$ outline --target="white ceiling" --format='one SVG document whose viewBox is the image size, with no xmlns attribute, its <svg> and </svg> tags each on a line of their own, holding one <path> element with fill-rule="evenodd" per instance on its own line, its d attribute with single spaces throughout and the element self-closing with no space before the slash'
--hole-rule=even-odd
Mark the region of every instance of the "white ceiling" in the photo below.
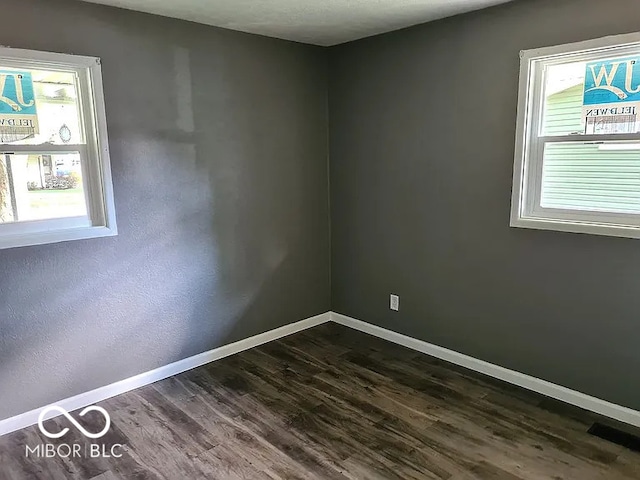
<svg viewBox="0 0 640 480">
<path fill-rule="evenodd" d="M 511 0 L 84 0 L 90 2 L 104 4 L 207 24 L 247 32 L 324 46 L 329 46 L 393 30 L 506 2 Z"/>
</svg>

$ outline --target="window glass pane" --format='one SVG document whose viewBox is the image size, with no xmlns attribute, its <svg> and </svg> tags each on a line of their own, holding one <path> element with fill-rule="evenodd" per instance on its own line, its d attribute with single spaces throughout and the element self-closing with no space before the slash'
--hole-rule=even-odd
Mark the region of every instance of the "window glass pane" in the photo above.
<svg viewBox="0 0 640 480">
<path fill-rule="evenodd" d="M 3 155 L 0 165 L 0 198 L 5 200 L 0 206 L 0 223 L 17 222 L 72 217 L 87 216 L 87 209 L 82 178 L 80 153 L 65 153 L 61 154 L 45 155 L 33 154 Z"/>
<path fill-rule="evenodd" d="M 582 113 L 586 62 L 548 66 L 545 71 L 545 80 L 542 136 L 578 134 L 585 132 L 585 124 Z"/>
<path fill-rule="evenodd" d="M 9 172 L 7 168 L 7 162 L 3 154 L 0 158 L 0 223 L 13 222 L 14 220 L 14 212 L 9 177 Z"/>
<path fill-rule="evenodd" d="M 640 143 L 622 142 L 609 142 L 600 144 L 577 142 L 547 143 L 545 147 L 542 184 L 541 206 L 545 208 L 597 211 L 617 213 L 640 213 Z"/>
<path fill-rule="evenodd" d="M 84 143 L 81 125 L 76 73 L 53 71 L 6 68 L 0 65 L 0 144 L 24 144 L 35 145 L 48 143 L 59 145 Z"/>
<path fill-rule="evenodd" d="M 613 134 L 636 133 L 640 131 L 640 56 L 604 59 L 590 62 L 578 62 L 546 66 L 545 73 L 543 116 L 541 134 L 545 136 L 579 134 Z"/>
</svg>

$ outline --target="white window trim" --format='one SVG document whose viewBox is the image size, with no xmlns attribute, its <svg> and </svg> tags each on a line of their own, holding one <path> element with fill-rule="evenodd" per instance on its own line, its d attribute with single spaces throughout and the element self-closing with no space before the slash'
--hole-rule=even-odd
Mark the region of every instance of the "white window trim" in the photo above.
<svg viewBox="0 0 640 480">
<path fill-rule="evenodd" d="M 60 153 L 81 150 L 88 161 L 82 164 L 84 185 L 89 221 L 80 222 L 78 218 L 68 218 L 49 220 L 0 224 L 0 249 L 111 236 L 117 235 L 117 228 L 109 150 L 101 64 L 100 58 L 65 54 L 0 47 L 0 66 L 39 69 L 53 68 L 77 73 L 80 86 L 80 107 L 86 145 L 45 145 L 49 153 Z M 35 146 L 31 145 L 20 145 L 0 144 L 0 155 L 33 151 Z M 42 144 L 36 148 L 39 153 L 44 153 Z"/>
<path fill-rule="evenodd" d="M 640 238 L 640 215 L 602 213 L 579 210 L 569 210 L 553 209 L 553 217 L 549 210 L 540 207 L 542 161 L 532 162 L 532 158 L 540 158 L 535 149 L 549 140 L 556 142 L 567 140 L 587 142 L 594 141 L 631 141 L 636 144 L 640 138 L 640 134 L 593 135 L 541 137 L 536 141 L 532 140 L 539 130 L 542 113 L 543 88 L 542 69 L 537 67 L 542 61 L 546 65 L 571 61 L 591 60 L 610 57 L 614 48 L 616 57 L 622 57 L 629 53 L 636 53 L 640 47 L 640 33 L 631 33 L 570 44 L 520 51 L 521 58 L 517 118 L 510 226 L 512 227 L 614 236 L 633 238 Z M 533 99 L 540 99 L 540 105 L 533 105 Z M 529 171 L 538 166 L 535 172 Z"/>
</svg>

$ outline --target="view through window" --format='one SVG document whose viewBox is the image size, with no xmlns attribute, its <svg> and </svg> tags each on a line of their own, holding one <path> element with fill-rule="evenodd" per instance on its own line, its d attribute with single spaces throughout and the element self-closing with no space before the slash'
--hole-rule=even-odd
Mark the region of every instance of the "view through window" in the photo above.
<svg viewBox="0 0 640 480">
<path fill-rule="evenodd" d="M 640 96 L 634 95 L 640 91 L 640 56 L 623 58 L 605 58 L 592 62 L 579 62 L 548 66 L 545 73 L 546 79 L 542 136 L 636 134 L 639 130 Z M 546 143 L 544 150 L 541 201 L 541 207 L 626 213 L 640 213 L 640 142 L 620 143 L 613 139 L 585 142 L 576 137 L 575 141 Z"/>
<path fill-rule="evenodd" d="M 0 47 L 0 248 L 111 235 L 116 235 L 115 217 L 106 131 L 100 60 L 96 58 L 4 48 Z"/>
<path fill-rule="evenodd" d="M 40 147 L 37 151 L 18 154 L 4 153 L 0 159 L 0 188 L 4 192 L 3 201 L 0 205 L 0 222 L 4 223 L 67 217 L 87 216 L 87 207 L 83 188 L 81 158 L 78 151 L 43 153 Z M 0 69 L 0 85 L 4 85 L 4 91 L 16 92 L 16 101 L 11 101 L 10 97 L 0 98 L 0 104 L 16 113 L 26 110 L 32 101 L 36 112 L 35 119 L 21 118 L 22 122 L 17 128 L 9 113 L 0 118 L 0 142 L 9 145 L 71 145 L 84 143 L 80 119 L 77 82 L 74 73 Z"/>
</svg>

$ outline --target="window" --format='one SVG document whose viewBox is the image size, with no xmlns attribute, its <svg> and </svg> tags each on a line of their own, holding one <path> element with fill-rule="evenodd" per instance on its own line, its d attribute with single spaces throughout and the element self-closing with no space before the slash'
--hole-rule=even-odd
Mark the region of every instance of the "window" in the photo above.
<svg viewBox="0 0 640 480">
<path fill-rule="evenodd" d="M 511 220 L 510 226 L 640 238 L 640 34 L 631 34 L 568 45 L 525 51 L 521 55 L 520 87 Z"/>
<path fill-rule="evenodd" d="M 4 48 L 0 48 L 0 248 L 5 248 L 115 235 L 117 234 L 109 158 L 100 61 L 96 58 Z"/>
</svg>

